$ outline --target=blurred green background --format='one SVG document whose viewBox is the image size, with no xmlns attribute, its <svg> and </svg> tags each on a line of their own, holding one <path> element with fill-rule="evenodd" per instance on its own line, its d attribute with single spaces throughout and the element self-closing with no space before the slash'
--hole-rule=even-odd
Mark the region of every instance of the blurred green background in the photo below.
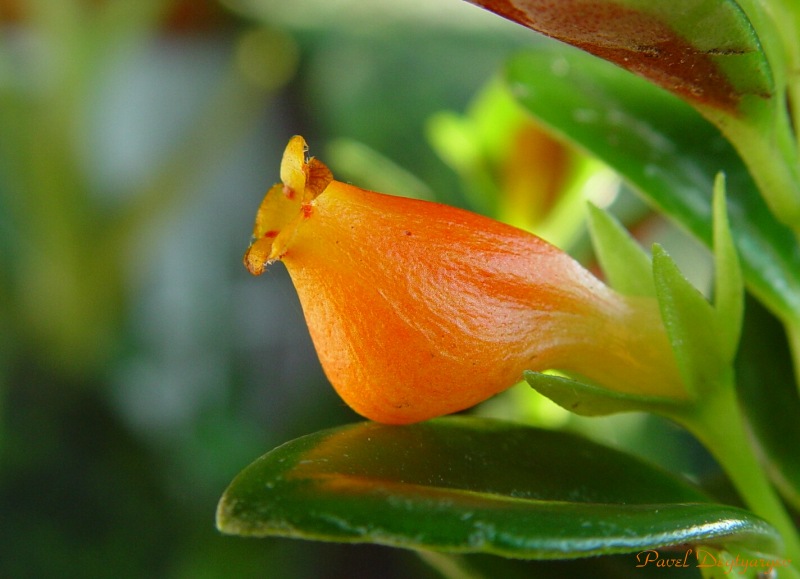
<svg viewBox="0 0 800 579">
<path fill-rule="evenodd" d="M 429 116 L 442 108 L 461 109 L 510 52 L 531 37 L 523 31 L 459 0 L 371 1 L 264 0 L 6 0 L 0 1 L 0 464 L 0 577 L 353 577 L 403 577 L 429 574 L 414 555 L 388 549 L 317 544 L 287 540 L 256 541 L 220 536 L 213 526 L 216 501 L 235 474 L 260 454 L 296 436 L 357 419 L 328 387 L 316 360 L 295 295 L 282 266 L 255 280 L 240 265 L 257 207 L 266 188 L 278 179 L 279 155 L 291 134 L 301 133 L 342 178 L 358 178 L 373 149 L 417 178 L 422 189 L 457 192 L 456 178 L 425 144 L 424 125 Z"/>
<path fill-rule="evenodd" d="M 437 577 L 412 553 L 380 547 L 331 545 L 281 539 L 255 541 L 222 536 L 213 528 L 216 501 L 236 473 L 265 451 L 300 435 L 358 419 L 325 383 L 293 289 L 281 265 L 256 280 L 241 265 L 257 207 L 266 188 L 278 179 L 279 156 L 290 135 L 302 134 L 339 179 L 388 192 L 402 192 L 475 208 L 475 197 L 429 145 L 430 118 L 442 110 L 462 112 L 514 51 L 538 41 L 530 32 L 458 0 L 0 0 L 0 578 L 109 577 L 215 578 L 220 577 L 318 578 Z M 558 562 L 526 567 L 520 576 L 567 576 Z M 579 576 L 599 563 L 569 567 Z M 487 576 L 514 576 L 511 567 Z M 504 414 L 501 401 L 489 413 Z"/>
</svg>

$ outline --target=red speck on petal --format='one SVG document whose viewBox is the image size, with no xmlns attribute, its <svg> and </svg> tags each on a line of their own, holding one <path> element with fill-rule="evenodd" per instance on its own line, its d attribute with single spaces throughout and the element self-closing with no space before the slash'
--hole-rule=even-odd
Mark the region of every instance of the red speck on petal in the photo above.
<svg viewBox="0 0 800 579">
<path fill-rule="evenodd" d="M 302 212 L 303 218 L 307 219 L 311 217 L 313 213 L 313 207 L 309 204 L 305 204 L 303 205 L 302 206 Z"/>
<path fill-rule="evenodd" d="M 296 193 L 294 189 L 288 186 L 284 185 L 283 188 L 283 192 L 286 197 L 291 200 L 295 198 Z"/>
</svg>

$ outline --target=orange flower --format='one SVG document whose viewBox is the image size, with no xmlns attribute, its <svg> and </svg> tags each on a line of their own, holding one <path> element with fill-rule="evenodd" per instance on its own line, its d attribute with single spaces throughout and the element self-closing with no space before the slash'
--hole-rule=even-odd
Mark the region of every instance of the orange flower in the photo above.
<svg viewBox="0 0 800 579">
<path fill-rule="evenodd" d="M 260 275 L 268 263 L 283 261 L 299 294 L 308 328 L 327 376 L 340 395 L 357 413 L 383 423 L 409 423 L 465 409 L 521 381 L 523 370 L 557 369 L 574 373 L 616 391 L 683 399 L 686 395 L 654 299 L 624 297 L 605 286 L 564 252 L 527 232 L 457 208 L 367 191 L 334 180 L 328 168 L 316 159 L 305 159 L 306 142 L 298 135 L 290 140 L 281 162 L 281 183 L 269 189 L 257 213 L 253 242 L 243 260 L 252 274 Z"/>
</svg>

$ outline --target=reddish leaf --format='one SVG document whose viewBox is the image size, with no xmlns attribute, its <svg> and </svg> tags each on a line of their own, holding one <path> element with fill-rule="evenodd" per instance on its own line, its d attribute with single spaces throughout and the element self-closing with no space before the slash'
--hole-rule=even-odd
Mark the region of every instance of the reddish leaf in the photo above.
<svg viewBox="0 0 800 579">
<path fill-rule="evenodd" d="M 768 98 L 771 90 L 768 70 L 749 22 L 733 2 L 709 2 L 705 0 L 683 0 L 666 7 L 639 0 L 468 0 L 473 3 L 541 33 L 575 46 L 618 65 L 641 76 L 700 107 L 708 107 L 734 114 L 745 94 Z"/>
</svg>

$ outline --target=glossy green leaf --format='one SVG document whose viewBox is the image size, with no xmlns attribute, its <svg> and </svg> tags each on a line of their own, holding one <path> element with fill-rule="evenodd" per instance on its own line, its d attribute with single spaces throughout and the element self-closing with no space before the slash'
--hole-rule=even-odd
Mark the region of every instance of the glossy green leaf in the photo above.
<svg viewBox="0 0 800 579">
<path fill-rule="evenodd" d="M 642 248 L 619 222 L 609 214 L 590 203 L 588 224 L 594 250 L 603 272 L 612 288 L 626 295 L 655 297 L 655 291 L 652 280 L 650 259 Z"/>
<path fill-rule="evenodd" d="M 653 249 L 653 275 L 662 318 L 673 348 L 684 383 L 696 394 L 700 394 L 706 387 L 718 384 L 728 366 L 721 352 L 718 318 L 713 307 L 705 298 L 682 274 L 672 259 L 662 247 L 655 245 Z"/>
<path fill-rule="evenodd" d="M 709 503 L 703 495 L 680 480 L 633 457 L 565 433 L 534 429 L 487 419 L 452 417 L 406 426 L 362 423 L 311 434 L 286 444 L 261 457 L 236 477 L 220 501 L 217 522 L 222 532 L 250 536 L 281 536 L 347 542 L 369 542 L 409 548 L 496 554 L 520 558 L 572 558 L 603 554 L 637 552 L 643 549 L 688 544 L 742 545 L 771 554 L 781 547 L 773 529 L 764 521 L 741 509 Z"/>
<path fill-rule="evenodd" d="M 681 224 L 711 248 L 712 242 L 712 210 L 711 195 L 715 175 L 722 170 L 726 175 L 730 224 L 748 288 L 783 320 L 791 319 L 793 312 L 800 311 L 800 249 L 791 230 L 777 221 L 759 195 L 751 178 L 734 150 L 715 128 L 690 107 L 673 96 L 609 64 L 565 47 L 544 49 L 517 57 L 509 63 L 507 77 L 512 89 L 528 110 L 565 138 L 574 142 L 613 168 L 662 212 Z"/>
</svg>

